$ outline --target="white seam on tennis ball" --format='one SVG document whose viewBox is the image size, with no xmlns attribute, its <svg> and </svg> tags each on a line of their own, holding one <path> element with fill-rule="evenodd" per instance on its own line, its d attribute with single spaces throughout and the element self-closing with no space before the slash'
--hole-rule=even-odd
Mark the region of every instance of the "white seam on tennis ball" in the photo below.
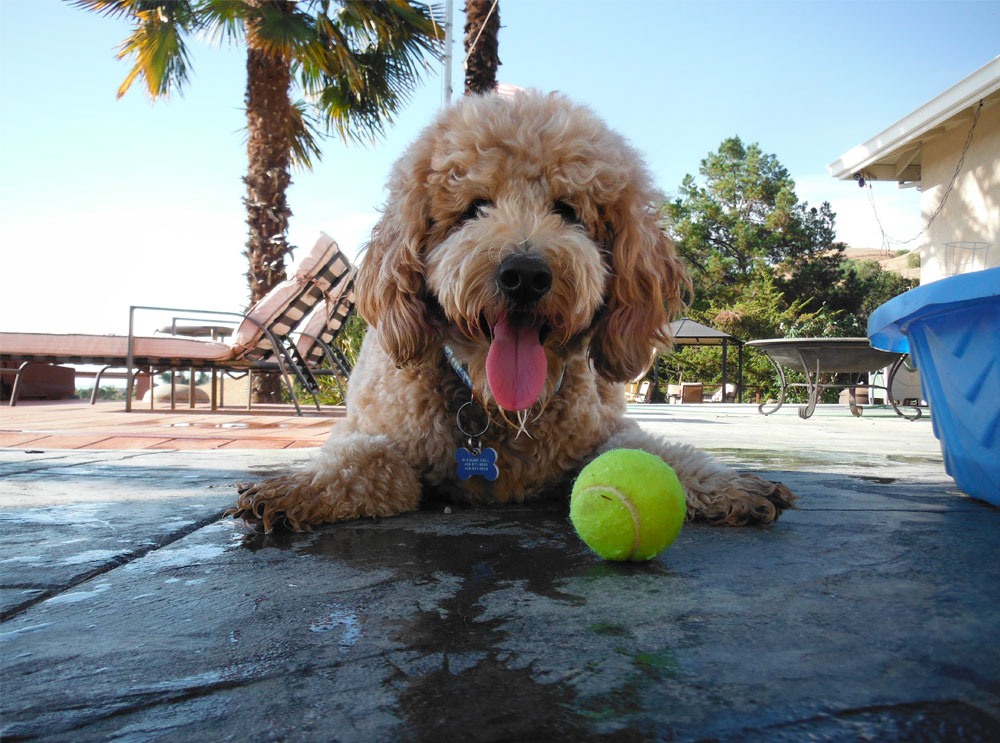
<svg viewBox="0 0 1000 743">
<path fill-rule="evenodd" d="M 619 498 L 629 511 L 633 521 L 633 529 L 634 537 L 632 550 L 628 558 L 630 560 L 635 556 L 639 548 L 640 534 L 640 526 L 639 515 L 637 510 L 629 498 L 620 491 L 615 488 L 608 485 L 592 485 L 579 492 L 578 495 L 582 495 L 594 490 L 605 491 L 609 491 Z"/>
</svg>

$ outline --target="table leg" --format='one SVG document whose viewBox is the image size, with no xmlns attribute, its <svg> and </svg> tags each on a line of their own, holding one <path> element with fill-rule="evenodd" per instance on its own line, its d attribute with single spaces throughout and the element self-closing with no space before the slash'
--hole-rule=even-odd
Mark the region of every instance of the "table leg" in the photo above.
<svg viewBox="0 0 1000 743">
<path fill-rule="evenodd" d="M 105 365 L 97 372 L 91 394 L 90 403 L 93 406 L 98 398 L 100 384 L 103 374 L 112 366 L 108 365 Z"/>
<path fill-rule="evenodd" d="M 857 404 L 856 393 L 856 387 L 853 378 L 849 377 L 848 396 L 848 402 L 851 413 L 856 417 L 860 417 L 863 412 L 863 408 Z"/>
<path fill-rule="evenodd" d="M 12 387 L 9 405 L 11 407 L 15 406 L 19 397 L 22 379 L 23 374 L 28 367 L 35 362 L 30 361 L 26 361 L 21 364 L 17 370 L 14 382 Z"/>
<path fill-rule="evenodd" d="M 900 410 L 895 401 L 892 394 L 892 386 L 895 376 L 907 357 L 906 355 L 901 355 L 894 363 L 890 369 L 886 384 L 887 398 L 890 404 L 896 413 L 908 420 L 917 420 L 922 416 L 922 412 L 919 406 L 913 405 L 916 415 L 908 415 Z"/>
<path fill-rule="evenodd" d="M 811 373 L 804 359 L 800 355 L 803 370 L 807 381 L 806 385 L 808 394 L 807 404 L 799 407 L 798 412 L 799 416 L 804 419 L 808 419 L 814 412 L 822 386 L 820 383 L 820 375 L 821 373 L 819 361 L 817 358 L 815 377 Z"/>
<path fill-rule="evenodd" d="M 763 402 L 758 405 L 758 412 L 763 415 L 767 416 L 775 412 L 782 407 L 785 399 L 785 395 L 787 387 L 787 382 L 781 366 L 777 363 L 765 352 L 765 355 L 774 368 L 779 378 L 781 384 L 778 401 L 774 408 L 765 412 L 764 408 L 767 402 Z"/>
</svg>

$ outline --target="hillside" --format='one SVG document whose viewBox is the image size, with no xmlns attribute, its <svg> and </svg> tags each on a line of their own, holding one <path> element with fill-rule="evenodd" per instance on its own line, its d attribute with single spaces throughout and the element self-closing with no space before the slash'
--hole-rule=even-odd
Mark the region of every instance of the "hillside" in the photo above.
<svg viewBox="0 0 1000 743">
<path fill-rule="evenodd" d="M 883 270 L 891 271 L 909 279 L 920 279 L 920 266 L 909 268 L 910 253 L 896 256 L 879 249 L 856 249 L 848 248 L 843 252 L 846 258 L 858 261 L 874 261 L 879 263 Z"/>
</svg>

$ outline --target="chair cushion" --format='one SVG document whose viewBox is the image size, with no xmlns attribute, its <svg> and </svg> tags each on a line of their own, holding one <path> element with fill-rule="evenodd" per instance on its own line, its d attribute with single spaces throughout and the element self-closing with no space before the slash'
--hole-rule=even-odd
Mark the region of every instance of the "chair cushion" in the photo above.
<svg viewBox="0 0 1000 743">
<path fill-rule="evenodd" d="M 68 363 L 125 364 L 128 352 L 128 336 L 106 335 L 16 333 L 2 332 L 0 336 L 0 355 L 7 359 L 17 361 L 42 361 Z M 137 364 L 189 365 L 196 366 L 225 361 L 233 357 L 231 346 L 222 343 L 164 336 L 151 337 L 137 336 L 134 340 L 133 354 Z"/>
<path fill-rule="evenodd" d="M 352 267 L 349 276 L 334 290 L 327 294 L 322 303 L 317 306 L 302 325 L 296 344 L 297 351 L 307 363 L 317 364 L 322 362 L 324 355 L 322 346 L 315 341 L 318 339 L 328 345 L 336 338 L 351 312 L 355 303 L 354 282 L 357 269 Z"/>
<path fill-rule="evenodd" d="M 333 286 L 337 285 L 353 267 L 343 254 L 334 240 L 322 233 L 314 248 L 299 264 L 291 278 L 276 286 L 251 308 L 233 336 L 234 352 L 251 360 L 264 359 L 271 351 L 271 345 L 265 334 L 265 328 L 279 338 L 285 338 Z"/>
</svg>

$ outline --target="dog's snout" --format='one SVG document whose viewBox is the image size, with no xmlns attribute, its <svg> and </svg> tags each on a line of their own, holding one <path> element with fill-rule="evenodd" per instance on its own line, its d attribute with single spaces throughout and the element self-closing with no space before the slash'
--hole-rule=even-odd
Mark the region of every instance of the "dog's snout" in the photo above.
<svg viewBox="0 0 1000 743">
<path fill-rule="evenodd" d="M 524 305 L 538 302 L 552 287 L 552 273 L 547 263 L 539 257 L 522 254 L 513 254 L 502 260 L 497 273 L 497 281 L 500 291 L 509 299 L 518 304 Z"/>
</svg>

